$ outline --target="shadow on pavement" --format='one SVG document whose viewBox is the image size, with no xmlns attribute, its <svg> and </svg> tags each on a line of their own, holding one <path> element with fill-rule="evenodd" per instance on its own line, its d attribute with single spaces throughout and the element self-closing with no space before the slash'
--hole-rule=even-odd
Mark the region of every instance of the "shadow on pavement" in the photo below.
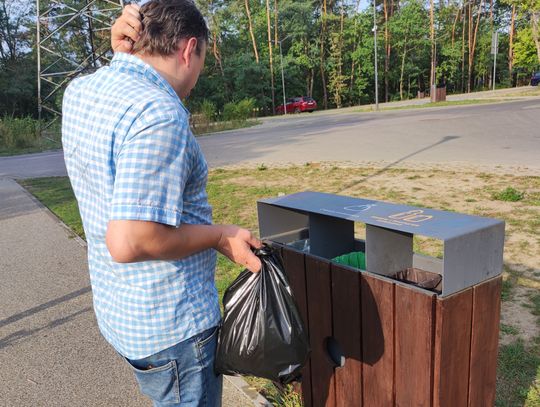
<svg viewBox="0 0 540 407">
<path fill-rule="evenodd" d="M 83 295 L 90 292 L 92 287 L 88 286 L 81 289 L 45 303 L 29 309 L 20 313 L 11 316 L 7 318 L 0 321 L 0 328 L 20 320 L 24 318 L 28 317 L 64 302 L 68 301 Z M 1 345 L 2 341 L 0 341 L 0 349 Z"/>
<path fill-rule="evenodd" d="M 19 341 L 29 337 L 37 333 L 42 331 L 51 329 L 59 326 L 69 322 L 78 316 L 92 310 L 91 306 L 61 318 L 52 321 L 45 326 L 28 330 L 24 329 L 17 331 L 5 337 L 0 339 L 0 350 L 4 348 L 8 347 Z"/>
<path fill-rule="evenodd" d="M 342 193 L 342 192 L 358 185 L 385 172 L 396 165 L 408 159 L 409 158 L 447 142 L 460 138 L 460 136 L 445 136 L 439 141 L 409 154 L 387 165 L 376 172 L 370 175 L 366 176 L 359 180 L 354 181 L 345 185 L 343 188 L 335 193 Z"/>
</svg>

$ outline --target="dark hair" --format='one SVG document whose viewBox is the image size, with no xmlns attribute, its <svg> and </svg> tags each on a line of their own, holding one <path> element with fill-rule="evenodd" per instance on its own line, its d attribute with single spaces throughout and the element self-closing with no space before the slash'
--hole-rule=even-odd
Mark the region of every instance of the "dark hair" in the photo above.
<svg viewBox="0 0 540 407">
<path fill-rule="evenodd" d="M 197 38 L 198 42 L 196 51 L 199 56 L 201 50 L 200 45 L 203 42 L 208 43 L 209 31 L 203 16 L 192 0 L 151 0 L 143 5 L 140 11 L 142 18 L 143 29 L 140 34 L 140 39 L 133 45 L 133 53 L 141 53 L 152 55 L 170 56 L 177 50 L 178 42 L 182 39 Z"/>
</svg>

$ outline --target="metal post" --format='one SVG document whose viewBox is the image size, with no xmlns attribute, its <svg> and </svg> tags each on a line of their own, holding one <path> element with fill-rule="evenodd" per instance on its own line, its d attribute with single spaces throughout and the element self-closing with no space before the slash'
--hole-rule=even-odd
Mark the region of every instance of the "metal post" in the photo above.
<svg viewBox="0 0 540 407">
<path fill-rule="evenodd" d="M 493 70 L 492 84 L 494 85 L 492 87 L 494 91 L 496 88 L 496 65 L 497 61 L 498 45 L 498 32 L 494 32 L 492 39 L 492 54 L 494 55 Z"/>
<path fill-rule="evenodd" d="M 378 64 L 377 39 L 377 35 L 376 12 L 376 0 L 373 0 L 373 19 L 374 27 L 373 25 L 374 41 L 374 57 L 375 79 L 375 99 L 376 109 L 378 112 L 379 108 L 378 87 Z"/>
<path fill-rule="evenodd" d="M 282 88 L 283 98 L 284 112 L 285 116 L 287 114 L 286 97 L 285 87 L 284 74 L 283 62 L 282 47 L 282 42 L 283 40 L 279 41 L 277 42 L 279 42 L 280 50 L 281 74 L 282 78 Z"/>
<path fill-rule="evenodd" d="M 128 2 L 123 0 L 81 0 L 70 5 L 57 0 L 51 2 L 35 0 L 36 8 L 36 19 L 37 91 L 39 131 L 42 136 L 45 130 L 53 124 L 61 115 L 54 96 L 61 92 L 70 81 L 82 73 L 91 72 L 108 60 L 110 43 L 106 37 L 97 33 L 110 30 L 110 19 Z M 88 24 L 90 52 L 83 50 L 83 54 L 66 55 L 57 51 L 58 44 L 53 40 L 57 34 L 63 35 L 61 30 L 70 30 L 81 19 Z M 44 112 L 48 112 L 46 116 L 52 118 L 46 124 L 42 122 L 45 116 Z M 69 64 L 73 68 L 66 68 L 65 63 Z"/>
<path fill-rule="evenodd" d="M 493 90 L 497 89 L 496 88 L 496 72 L 497 54 L 497 49 L 494 55 L 494 61 L 493 76 L 492 80 L 493 84 Z"/>
</svg>

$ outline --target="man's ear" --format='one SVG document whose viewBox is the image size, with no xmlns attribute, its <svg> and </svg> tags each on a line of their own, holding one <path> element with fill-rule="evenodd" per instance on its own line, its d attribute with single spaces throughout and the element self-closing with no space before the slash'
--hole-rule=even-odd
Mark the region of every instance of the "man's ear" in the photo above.
<svg viewBox="0 0 540 407">
<path fill-rule="evenodd" d="M 182 56 L 185 62 L 187 67 L 189 68 L 192 61 L 192 59 L 197 52 L 198 41 L 196 37 L 192 37 L 185 43 L 185 47 L 183 49 Z"/>
</svg>

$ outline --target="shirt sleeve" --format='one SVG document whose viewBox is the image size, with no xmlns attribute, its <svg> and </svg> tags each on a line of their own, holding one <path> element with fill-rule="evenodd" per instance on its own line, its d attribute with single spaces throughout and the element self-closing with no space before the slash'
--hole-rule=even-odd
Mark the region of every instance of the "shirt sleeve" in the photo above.
<svg viewBox="0 0 540 407">
<path fill-rule="evenodd" d="M 138 220 L 155 222 L 177 227 L 181 224 L 183 205 L 183 193 L 189 173 L 189 160 L 187 146 L 190 132 L 187 118 L 182 119 L 180 114 L 174 113 L 144 114 L 139 117 L 120 148 L 115 165 L 115 177 L 110 220 Z"/>
</svg>

